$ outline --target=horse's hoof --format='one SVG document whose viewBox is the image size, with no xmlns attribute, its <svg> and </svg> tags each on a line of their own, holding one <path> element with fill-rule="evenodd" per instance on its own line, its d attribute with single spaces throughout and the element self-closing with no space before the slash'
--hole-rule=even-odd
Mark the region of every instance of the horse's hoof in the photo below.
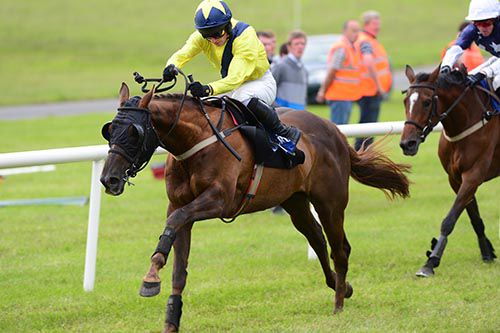
<svg viewBox="0 0 500 333">
<path fill-rule="evenodd" d="M 343 297 L 348 298 L 350 298 L 352 296 L 353 292 L 353 287 L 348 283 L 347 283 L 345 296 Z"/>
<path fill-rule="evenodd" d="M 145 297 L 150 297 L 158 295 L 160 292 L 161 286 L 161 282 L 149 282 L 143 281 L 139 292 L 140 296 Z"/>
<path fill-rule="evenodd" d="M 426 266 L 423 266 L 420 270 L 416 272 L 416 276 L 419 277 L 430 277 L 434 276 L 434 271 L 433 269 Z"/>
<path fill-rule="evenodd" d="M 333 312 L 334 315 L 339 314 L 343 311 L 343 308 L 335 308 Z"/>
<path fill-rule="evenodd" d="M 495 257 L 491 256 L 483 256 L 483 258 L 482 259 L 484 263 L 486 263 L 490 264 L 494 262 L 495 261 Z"/>
<path fill-rule="evenodd" d="M 165 329 L 164 327 L 163 333 L 171 333 L 180 331 L 178 329 L 178 328 L 174 325 L 170 323 L 168 323 L 167 325 L 166 323 Z"/>
</svg>

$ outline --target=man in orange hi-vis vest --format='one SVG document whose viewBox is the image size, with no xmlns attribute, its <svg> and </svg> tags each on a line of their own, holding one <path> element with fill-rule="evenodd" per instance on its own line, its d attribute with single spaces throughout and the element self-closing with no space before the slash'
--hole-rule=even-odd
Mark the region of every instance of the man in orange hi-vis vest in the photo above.
<svg viewBox="0 0 500 333">
<path fill-rule="evenodd" d="M 368 11 L 362 14 L 362 18 L 364 25 L 363 30 L 360 34 L 356 43 L 361 53 L 362 62 L 361 69 L 362 76 L 361 81 L 361 92 L 363 97 L 359 100 L 360 112 L 360 123 L 377 122 L 380 110 L 380 106 L 384 95 L 388 94 L 392 85 L 392 75 L 388 57 L 385 49 L 377 39 L 381 24 L 380 14 L 375 11 Z M 373 142 L 373 138 L 357 138 L 355 144 L 355 149 L 359 150 L 365 141 L 365 147 Z"/>
<path fill-rule="evenodd" d="M 359 23 L 354 20 L 349 20 L 344 23 L 343 30 L 343 34 L 339 41 L 335 42 L 332 46 L 328 56 L 328 65 L 329 69 L 326 77 L 320 88 L 316 97 L 317 101 L 321 103 L 326 100 L 331 110 L 331 121 L 338 125 L 348 123 L 352 108 L 352 103 L 361 97 L 360 85 L 361 81 L 360 63 L 361 61 L 360 54 L 354 43 L 358 37 L 360 29 Z"/>
<path fill-rule="evenodd" d="M 468 72 L 480 65 L 484 62 L 484 58 L 479 48 L 476 44 L 472 44 L 469 48 L 465 49 L 464 52 L 455 63 L 456 68 L 461 64 L 464 64 Z M 443 59 L 446 52 L 449 48 L 455 45 L 456 39 L 455 39 L 449 43 L 447 47 L 442 50 L 441 55 L 441 59 Z M 463 31 L 465 27 L 466 27 L 471 23 L 468 21 L 464 21 L 459 25 L 458 36 Z"/>
</svg>

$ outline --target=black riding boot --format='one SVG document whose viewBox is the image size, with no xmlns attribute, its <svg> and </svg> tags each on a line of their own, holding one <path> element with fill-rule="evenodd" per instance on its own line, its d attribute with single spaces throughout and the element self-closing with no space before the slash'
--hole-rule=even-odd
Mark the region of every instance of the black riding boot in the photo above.
<svg viewBox="0 0 500 333">
<path fill-rule="evenodd" d="M 261 100 L 257 98 L 252 98 L 248 104 L 248 108 L 255 114 L 258 119 L 264 126 L 267 130 L 278 135 L 287 139 L 292 142 L 295 146 L 300 139 L 301 133 L 298 129 L 292 126 L 288 126 L 282 123 L 279 118 L 275 109 L 267 104 Z"/>
</svg>

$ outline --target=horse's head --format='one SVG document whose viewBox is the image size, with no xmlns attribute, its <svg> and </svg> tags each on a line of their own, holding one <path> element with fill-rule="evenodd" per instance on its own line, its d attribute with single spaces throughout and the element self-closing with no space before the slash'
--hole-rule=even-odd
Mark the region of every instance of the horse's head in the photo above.
<svg viewBox="0 0 500 333">
<path fill-rule="evenodd" d="M 137 96 L 129 98 L 129 90 L 126 84 L 123 82 L 120 91 L 120 105 L 118 112 L 113 120 L 102 127 L 102 135 L 109 143 L 110 148 L 100 180 L 106 189 L 106 193 L 113 195 L 119 195 L 123 192 L 125 183 L 130 177 L 134 177 L 149 161 L 152 155 L 160 143 L 151 123 L 151 117 L 148 106 L 154 93 L 154 88 L 147 94 L 142 99 Z"/>
<path fill-rule="evenodd" d="M 445 90 L 452 95 L 454 89 L 460 92 L 464 90 L 464 82 L 466 75 L 466 71 L 463 66 L 459 71 L 455 70 L 448 74 L 444 75 L 439 75 L 440 65 L 431 74 L 423 73 L 416 75 L 411 67 L 407 64 L 405 73 L 409 81 L 410 85 L 407 91 L 404 101 L 406 117 L 405 125 L 401 137 L 400 145 L 404 154 L 412 156 L 417 154 L 420 143 L 424 142 L 426 137 L 440 120 L 440 112 L 442 109 L 443 100 L 441 94 L 438 99 L 438 90 Z"/>
</svg>

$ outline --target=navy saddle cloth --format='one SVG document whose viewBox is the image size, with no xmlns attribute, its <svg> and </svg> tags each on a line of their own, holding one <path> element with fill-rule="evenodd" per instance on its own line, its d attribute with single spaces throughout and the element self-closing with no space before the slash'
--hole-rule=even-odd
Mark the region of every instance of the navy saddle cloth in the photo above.
<svg viewBox="0 0 500 333">
<path fill-rule="evenodd" d="M 498 101 L 492 96 L 489 96 L 490 101 L 493 109 L 495 109 L 492 111 L 500 112 L 500 105 Z M 484 88 L 488 90 L 492 90 L 491 92 L 495 95 L 495 91 L 494 90 L 490 89 L 490 86 L 486 80 L 487 79 L 482 79 L 484 80 L 480 81 L 480 85 Z"/>
<path fill-rule="evenodd" d="M 230 113 L 236 125 L 240 125 L 239 129 L 243 136 L 250 141 L 254 149 L 255 155 L 255 164 L 262 164 L 266 167 L 284 169 L 290 169 L 300 164 L 303 164 L 305 160 L 305 153 L 297 148 L 293 156 L 288 154 L 276 145 L 278 144 L 272 140 L 270 135 L 265 130 L 262 124 L 257 119 L 253 113 L 242 103 L 234 99 L 225 96 L 220 99 L 211 99 L 204 102 L 207 104 L 221 108 L 223 108 L 223 102 L 225 105 L 225 110 Z"/>
</svg>

